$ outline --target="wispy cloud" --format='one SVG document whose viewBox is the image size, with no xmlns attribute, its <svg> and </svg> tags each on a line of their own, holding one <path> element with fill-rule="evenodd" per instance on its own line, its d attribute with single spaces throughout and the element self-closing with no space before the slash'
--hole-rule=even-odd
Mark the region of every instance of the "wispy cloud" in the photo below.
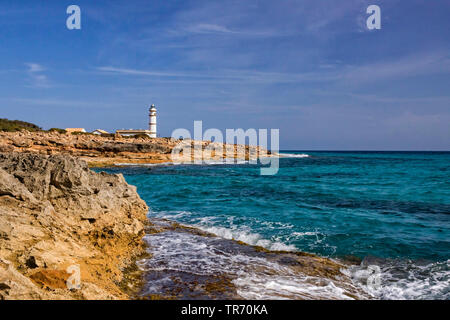
<svg viewBox="0 0 450 320">
<path fill-rule="evenodd" d="M 219 33 L 228 34 L 237 34 L 240 32 L 231 30 L 227 27 L 215 24 L 200 23 L 198 24 L 197 24 L 186 27 L 185 31 L 186 30 L 193 33 L 212 33 L 221 34 Z"/>
<path fill-rule="evenodd" d="M 61 107 L 73 109 L 84 108 L 113 108 L 118 106 L 122 106 L 121 104 L 117 104 L 110 102 L 98 101 L 92 100 L 94 101 L 87 101 L 68 99 L 41 98 L 13 98 L 8 100 L 26 105 L 38 106 L 53 107 Z"/>
<path fill-rule="evenodd" d="M 335 79 L 337 77 L 314 72 L 302 73 L 291 73 L 269 72 L 245 70 L 217 70 L 213 73 L 205 71 L 197 71 L 188 73 L 184 72 L 165 72 L 146 70 L 141 70 L 106 66 L 95 68 L 99 71 L 106 75 L 120 75 L 158 77 L 183 78 L 190 78 L 192 81 L 196 79 L 206 79 L 229 80 L 234 82 L 241 81 L 263 83 L 281 83 L 290 82 L 313 81 L 327 81 Z"/>
<path fill-rule="evenodd" d="M 147 76 L 170 77 L 199 77 L 199 75 L 185 73 L 171 72 L 165 72 L 145 70 L 141 70 L 126 68 L 120 68 L 108 66 L 104 66 L 102 67 L 97 67 L 96 70 L 104 72 L 106 74 L 117 74 L 128 75 Z"/>
<path fill-rule="evenodd" d="M 282 36 L 286 34 L 280 32 L 276 32 L 269 30 L 260 29 L 256 30 L 248 30 L 244 29 L 230 28 L 224 25 L 215 24 L 207 23 L 198 23 L 196 24 L 191 24 L 183 27 L 172 32 L 174 34 L 184 34 L 189 33 L 198 34 L 221 35 L 230 35 L 252 37 L 259 37 Z"/>
<path fill-rule="evenodd" d="M 27 65 L 29 69 L 28 71 L 32 73 L 37 72 L 41 72 L 45 70 L 45 68 L 40 65 L 36 63 L 26 63 L 26 65 Z"/>
<path fill-rule="evenodd" d="M 450 72 L 450 58 L 446 52 L 434 52 L 424 54 L 420 53 L 399 58 L 395 60 L 352 66 L 348 67 L 346 72 L 342 74 L 342 79 L 357 83 L 377 81 L 387 79 L 400 78 L 438 74 L 445 74 Z"/>
<path fill-rule="evenodd" d="M 118 75 L 152 77 L 155 82 L 165 77 L 165 81 L 171 80 L 176 81 L 184 78 L 192 81 L 208 79 L 216 80 L 243 81 L 251 83 L 315 83 L 332 82 L 358 85 L 369 82 L 383 81 L 389 79 L 403 78 L 414 76 L 423 76 L 450 72 L 450 60 L 445 53 L 436 52 L 432 54 L 419 54 L 403 57 L 393 60 L 374 63 L 370 63 L 355 65 L 342 64 L 324 65 L 320 64 L 313 70 L 306 72 L 299 72 L 293 73 L 285 72 L 259 71 L 240 69 L 229 69 L 215 70 L 213 73 L 207 70 L 200 70 L 187 72 L 171 71 L 144 70 L 128 68 L 121 68 L 110 66 L 97 67 L 96 70 L 101 72 L 106 75 Z"/>
<path fill-rule="evenodd" d="M 44 74 L 43 73 L 46 69 L 42 66 L 40 64 L 34 63 L 26 63 L 25 65 L 28 67 L 27 72 L 29 79 L 31 83 L 31 86 L 39 88 L 49 88 L 50 86 L 48 79 L 48 77 Z"/>
</svg>

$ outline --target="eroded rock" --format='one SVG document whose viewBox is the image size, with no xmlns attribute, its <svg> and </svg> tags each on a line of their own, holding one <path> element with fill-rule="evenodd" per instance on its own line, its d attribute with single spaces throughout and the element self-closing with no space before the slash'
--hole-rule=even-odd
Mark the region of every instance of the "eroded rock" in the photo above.
<svg viewBox="0 0 450 320">
<path fill-rule="evenodd" d="M 57 155 L 51 156 L 26 153 L 0 153 L 0 282 L 2 286 L 1 294 L 4 299 L 123 299 L 127 297 L 117 285 L 123 278 L 122 269 L 130 264 L 134 258 L 144 252 L 144 245 L 142 241 L 148 208 L 138 195 L 135 187 L 128 185 L 122 175 L 114 175 L 103 173 L 96 173 L 90 170 L 85 162 L 65 155 Z M 75 291 L 65 287 L 66 273 L 67 268 L 74 265 L 79 266 L 81 273 L 81 289 Z"/>
</svg>

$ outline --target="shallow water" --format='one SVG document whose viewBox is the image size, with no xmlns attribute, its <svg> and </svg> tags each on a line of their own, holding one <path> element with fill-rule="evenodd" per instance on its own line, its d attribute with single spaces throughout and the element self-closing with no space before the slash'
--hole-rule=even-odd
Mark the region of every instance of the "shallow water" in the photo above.
<svg viewBox="0 0 450 320">
<path fill-rule="evenodd" d="M 363 261 L 361 265 L 348 270 L 355 282 L 375 297 L 386 299 L 416 298 L 425 299 L 433 298 L 450 299 L 450 153 L 356 152 L 290 152 L 285 158 L 280 159 L 280 170 L 276 176 L 259 176 L 259 166 L 250 164 L 220 165 L 194 165 L 131 167 L 107 169 L 114 172 L 122 172 L 129 183 L 136 185 L 141 196 L 150 206 L 150 217 L 164 218 L 200 228 L 226 239 L 234 239 L 275 250 L 302 251 L 339 259 L 357 257 Z M 380 282 L 378 286 L 368 285 L 365 275 L 369 266 L 379 266 L 375 271 Z M 242 282 L 253 288 L 263 282 L 243 276 Z M 289 281 L 285 279 L 284 290 L 304 290 L 298 283 L 289 288 Z M 273 289 L 269 287 L 260 291 L 268 293 Z"/>
<path fill-rule="evenodd" d="M 140 295 L 144 297 L 155 296 L 167 299 L 175 298 L 180 299 L 364 299 L 369 297 L 365 292 L 352 283 L 351 279 L 340 273 L 341 267 L 332 262 L 328 264 L 309 256 L 300 256 L 290 253 L 270 252 L 219 237 L 213 236 L 181 226 L 172 227 L 173 223 L 158 219 L 152 219 L 153 229 L 145 238 L 152 256 L 138 262 L 139 267 L 145 271 L 145 285 Z M 316 265 L 305 270 L 304 266 L 312 264 Z"/>
</svg>

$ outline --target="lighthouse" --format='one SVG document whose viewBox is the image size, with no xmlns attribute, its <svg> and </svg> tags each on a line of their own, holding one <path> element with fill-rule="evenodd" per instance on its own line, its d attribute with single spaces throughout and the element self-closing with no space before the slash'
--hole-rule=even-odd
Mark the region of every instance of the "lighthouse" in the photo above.
<svg viewBox="0 0 450 320">
<path fill-rule="evenodd" d="M 150 134 L 149 134 L 151 138 L 156 138 L 157 136 L 157 129 L 156 112 L 156 108 L 154 104 L 153 103 L 149 109 L 149 128 Z"/>
</svg>

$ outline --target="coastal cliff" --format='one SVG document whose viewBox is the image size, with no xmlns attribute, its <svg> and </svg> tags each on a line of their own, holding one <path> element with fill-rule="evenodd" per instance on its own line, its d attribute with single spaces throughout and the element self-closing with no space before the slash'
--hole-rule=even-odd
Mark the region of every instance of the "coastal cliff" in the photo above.
<svg viewBox="0 0 450 320">
<path fill-rule="evenodd" d="M 127 294 L 119 288 L 124 279 L 123 269 L 133 264 L 134 259 L 146 251 L 142 240 L 148 207 L 136 192 L 136 188 L 127 184 L 122 176 L 90 171 L 86 162 L 67 155 L 55 155 L 51 156 L 26 153 L 9 152 L 0 154 L 0 299 L 128 299 Z M 71 276 L 70 266 L 77 266 L 81 273 L 81 286 L 79 290 L 68 290 L 67 281 Z"/>
<path fill-rule="evenodd" d="M 0 132 L 0 152 L 29 152 L 47 155 L 65 154 L 77 157 L 87 162 L 90 167 L 107 166 L 126 163 L 140 164 L 170 162 L 172 150 L 180 145 L 193 145 L 194 140 L 179 140 L 168 138 L 131 137 L 109 136 L 99 136 L 91 134 L 71 134 L 54 132 L 21 130 L 17 132 Z M 225 144 L 214 143 L 209 141 L 199 141 L 202 150 L 211 149 L 206 159 L 221 160 L 229 153 L 234 157 L 247 159 L 259 156 L 267 156 L 266 150 L 256 146 Z M 190 161 L 194 156 L 193 152 L 191 155 L 186 155 L 185 160 Z M 222 153 L 215 152 L 214 147 L 222 149 Z"/>
</svg>

